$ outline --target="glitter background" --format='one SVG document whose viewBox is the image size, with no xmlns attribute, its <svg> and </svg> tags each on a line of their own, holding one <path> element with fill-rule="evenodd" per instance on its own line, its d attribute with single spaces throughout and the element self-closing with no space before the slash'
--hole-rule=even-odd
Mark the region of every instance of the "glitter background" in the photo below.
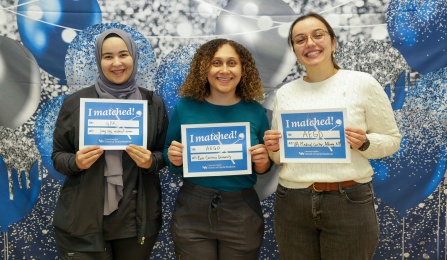
<svg viewBox="0 0 447 260">
<path fill-rule="evenodd" d="M 73 0 L 52 0 L 22 1 L 0 0 L 0 35 L 20 43 L 27 37 L 33 37 L 31 52 L 41 41 L 48 40 L 47 45 L 53 48 L 66 48 L 66 56 L 52 52 L 51 48 L 43 50 L 44 56 L 35 55 L 40 67 L 40 94 L 32 98 L 40 100 L 37 109 L 20 126 L 0 125 L 0 257 L 12 259 L 58 259 L 51 221 L 56 200 L 64 177 L 53 169 L 51 160 L 52 132 L 59 109 L 66 95 L 94 81 L 96 66 L 91 64 L 88 50 L 81 47 L 93 40 L 95 34 L 111 24 L 127 28 L 137 39 L 141 54 L 139 62 L 142 75 L 138 84 L 154 89 L 164 100 L 169 113 L 177 100 L 176 93 L 188 71 L 189 62 L 198 46 L 209 39 L 223 37 L 235 39 L 251 50 L 263 70 L 266 98 L 264 106 L 270 110 L 275 91 L 283 83 L 303 76 L 303 69 L 295 64 L 293 54 L 269 56 L 268 48 L 284 49 L 288 24 L 298 15 L 311 11 L 318 12 L 325 16 L 333 27 L 337 36 L 336 61 L 344 68 L 369 72 L 381 83 L 390 97 L 403 138 L 401 149 L 393 156 L 371 161 L 376 171 L 374 182 L 377 197 L 376 206 L 381 228 L 375 259 L 446 259 L 446 187 L 444 182 L 447 132 L 446 99 L 447 74 L 446 33 L 447 3 L 442 0 L 429 1 L 415 0 L 363 0 L 351 1 L 325 0 L 309 1 L 287 0 L 229 0 L 125 1 L 119 0 L 83 1 L 83 7 L 76 8 L 81 2 Z M 181 179 L 164 170 L 160 172 L 163 192 L 163 226 L 151 259 L 175 259 L 169 232 L 169 220 Z M 266 229 L 260 259 L 279 259 L 273 229 L 274 186 L 278 169 L 274 168 L 270 175 L 260 179 L 256 189 L 261 193 Z M 0 117 L 16 113 L 1 102 L 10 89 L 17 87 L 3 71 L 8 64 L 3 45 L 0 54 Z M 36 27 L 35 35 L 24 35 L 19 28 L 29 26 L 19 21 L 26 21 Z M 64 18 L 72 16 L 73 25 L 46 9 L 52 7 L 67 10 L 59 14 Z M 51 27 L 58 28 L 61 36 L 47 39 L 38 33 L 41 28 L 46 36 L 54 35 Z M 16 102 L 26 102 L 29 93 L 19 93 Z M 85 8 L 100 9 L 100 14 L 89 14 Z M 227 16 L 233 17 L 236 25 L 224 21 Z M 76 14 L 76 10 L 85 10 L 81 19 Z M 25 6 L 33 6 L 32 12 L 24 12 Z M 103 25 L 88 24 L 99 19 Z M 55 58 L 43 62 L 41 56 Z M 44 22 L 51 26 L 39 27 Z M 51 68 L 45 62 L 54 63 Z M 80 60 L 87 63 L 76 64 Z"/>
</svg>

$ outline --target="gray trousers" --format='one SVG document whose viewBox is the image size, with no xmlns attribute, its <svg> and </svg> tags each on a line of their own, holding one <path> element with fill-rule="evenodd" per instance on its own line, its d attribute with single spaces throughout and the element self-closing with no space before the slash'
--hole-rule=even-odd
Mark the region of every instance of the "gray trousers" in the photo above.
<svg viewBox="0 0 447 260">
<path fill-rule="evenodd" d="M 258 260 L 264 232 L 264 223 L 261 205 L 256 191 L 252 188 L 235 192 L 224 192 L 195 185 L 185 181 L 178 194 L 171 222 L 171 230 L 175 251 L 178 259 L 189 260 L 187 259 L 225 260 L 229 259 L 236 260 Z"/>
<path fill-rule="evenodd" d="M 379 227 L 373 199 L 374 195 L 371 183 L 366 183 L 338 189 L 338 191 L 318 192 L 311 189 L 288 189 L 278 184 L 274 212 L 274 227 L 281 260 L 318 260 L 322 259 L 347 260 L 368 260 L 372 258 L 379 240 Z"/>
</svg>

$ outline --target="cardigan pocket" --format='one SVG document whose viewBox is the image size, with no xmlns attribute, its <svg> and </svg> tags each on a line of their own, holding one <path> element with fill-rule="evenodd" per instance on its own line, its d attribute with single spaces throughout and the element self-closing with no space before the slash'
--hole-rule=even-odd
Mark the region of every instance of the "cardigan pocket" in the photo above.
<svg viewBox="0 0 447 260">
<path fill-rule="evenodd" d="M 77 214 L 79 210 L 73 207 L 74 203 L 74 194 L 77 187 L 76 186 L 61 190 L 59 197 L 57 201 L 54 213 L 53 220 L 53 225 L 57 228 L 69 234 L 73 234 L 75 230 L 75 221 Z"/>
</svg>

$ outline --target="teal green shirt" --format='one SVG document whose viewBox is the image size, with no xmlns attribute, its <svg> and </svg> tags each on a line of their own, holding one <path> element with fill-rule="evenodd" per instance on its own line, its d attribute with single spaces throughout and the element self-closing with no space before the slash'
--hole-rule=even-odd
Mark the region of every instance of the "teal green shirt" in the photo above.
<svg viewBox="0 0 447 260">
<path fill-rule="evenodd" d="M 181 136 L 181 125 L 186 124 L 232 123 L 233 122 L 249 122 L 250 126 L 251 146 L 263 143 L 264 132 L 269 129 L 269 124 L 265 108 L 259 103 L 255 101 L 251 102 L 241 101 L 234 105 L 227 106 L 215 105 L 205 101 L 201 102 L 186 98 L 181 98 L 177 103 L 170 118 L 164 150 L 164 159 L 169 168 L 171 173 L 178 174 L 183 174 L 183 167 L 176 167 L 170 163 L 167 155 L 167 151 L 172 141 L 174 140 L 182 143 Z M 200 177 L 184 178 L 184 180 L 197 185 L 213 189 L 224 191 L 236 191 L 245 189 L 251 187 L 256 183 L 257 177 L 257 173 L 253 170 L 252 174 L 248 175 L 224 176 Z"/>
</svg>

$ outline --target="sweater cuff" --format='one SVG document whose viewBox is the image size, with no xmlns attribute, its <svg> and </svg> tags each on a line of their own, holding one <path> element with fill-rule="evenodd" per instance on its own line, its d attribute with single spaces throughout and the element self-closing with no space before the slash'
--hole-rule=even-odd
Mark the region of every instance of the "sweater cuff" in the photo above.
<svg viewBox="0 0 447 260">
<path fill-rule="evenodd" d="M 69 157 L 68 167 L 71 173 L 72 172 L 74 174 L 78 173 L 82 171 L 83 171 L 83 170 L 77 167 L 76 162 L 76 156 L 75 154 Z"/>
</svg>

